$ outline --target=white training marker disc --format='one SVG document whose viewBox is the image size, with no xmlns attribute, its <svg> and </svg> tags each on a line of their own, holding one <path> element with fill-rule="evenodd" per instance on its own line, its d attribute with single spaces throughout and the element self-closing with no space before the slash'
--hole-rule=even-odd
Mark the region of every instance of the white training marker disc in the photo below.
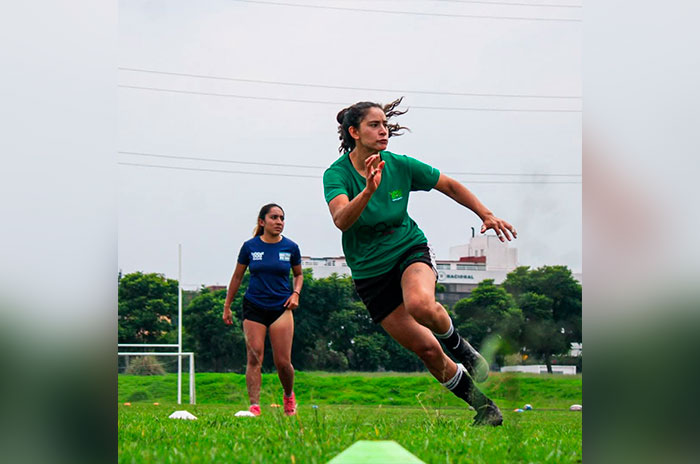
<svg viewBox="0 0 700 464">
<path fill-rule="evenodd" d="M 174 419 L 196 420 L 197 420 L 197 417 L 185 410 L 179 410 L 181 411 L 176 411 L 169 416 L 169 418 Z"/>
<path fill-rule="evenodd" d="M 254 414 L 247 410 L 242 410 L 235 413 L 236 418 L 237 417 L 256 417 Z"/>
</svg>

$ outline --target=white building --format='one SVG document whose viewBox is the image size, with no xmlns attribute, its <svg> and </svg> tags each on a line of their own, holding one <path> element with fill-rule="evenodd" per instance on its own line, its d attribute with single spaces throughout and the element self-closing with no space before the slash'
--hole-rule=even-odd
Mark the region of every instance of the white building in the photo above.
<svg viewBox="0 0 700 464">
<path fill-rule="evenodd" d="M 509 242 L 502 242 L 495 235 L 473 236 L 468 244 L 454 246 L 450 248 L 450 259 L 446 260 L 436 259 L 438 281 L 446 290 L 437 294 L 438 301 L 451 306 L 460 299 L 467 297 L 480 282 L 487 279 L 493 279 L 495 284 L 500 284 L 505 280 L 508 273 L 514 270 L 518 266 L 517 249 L 509 246 Z M 312 269 L 314 278 L 323 278 L 335 273 L 341 276 L 351 274 L 344 257 L 329 257 L 315 258 L 307 256 L 302 256 L 302 269 Z M 581 283 L 581 274 L 574 274 L 575 278 Z"/>
<path fill-rule="evenodd" d="M 515 366 L 502 366 L 500 369 L 501 372 L 518 372 L 538 374 L 547 374 L 547 369 L 546 365 L 517 365 Z M 575 365 L 557 365 L 555 364 L 551 366 L 553 374 L 574 375 L 577 373 L 577 369 Z"/>
<path fill-rule="evenodd" d="M 494 235 L 472 236 L 469 243 L 450 247 L 450 260 L 435 260 L 438 272 L 438 282 L 444 286 L 445 290 L 437 294 L 437 298 L 440 302 L 450 306 L 469 295 L 474 288 L 481 282 L 487 279 L 493 279 L 495 284 L 501 284 L 506 278 L 507 274 L 518 266 L 517 249 L 509 247 L 509 242 L 502 242 Z"/>
<path fill-rule="evenodd" d="M 468 244 L 455 246 L 451 247 L 449 251 L 450 255 L 450 259 L 458 261 L 464 257 L 477 258 L 485 258 L 486 270 L 493 271 L 504 271 L 509 272 L 518 266 L 517 253 L 517 249 L 509 247 L 508 242 L 501 242 L 495 235 L 484 235 L 482 236 L 473 236 Z"/>
<path fill-rule="evenodd" d="M 472 237 L 468 244 L 455 246 L 450 248 L 450 259 L 444 260 L 435 260 L 438 273 L 438 281 L 446 290 L 438 294 L 438 300 L 450 306 L 460 299 L 465 297 L 482 281 L 486 279 L 493 279 L 496 284 L 503 283 L 508 273 L 517 267 L 517 249 L 509 247 L 508 243 L 501 242 L 495 235 Z M 302 268 L 311 269 L 315 278 L 323 278 L 335 273 L 341 276 L 352 274 L 343 256 L 314 258 L 309 256 L 302 256 Z"/>
<path fill-rule="evenodd" d="M 569 354 L 570 356 L 574 356 L 574 357 L 583 355 L 582 354 L 582 343 L 580 343 L 572 342 L 570 348 L 571 348 Z"/>
<path fill-rule="evenodd" d="M 323 278 L 328 277 L 334 273 L 338 274 L 340 276 L 352 275 L 349 267 L 348 267 L 344 256 L 336 257 L 327 257 L 317 258 L 306 256 L 302 256 L 301 261 L 302 269 L 311 269 L 313 273 L 313 278 Z"/>
</svg>

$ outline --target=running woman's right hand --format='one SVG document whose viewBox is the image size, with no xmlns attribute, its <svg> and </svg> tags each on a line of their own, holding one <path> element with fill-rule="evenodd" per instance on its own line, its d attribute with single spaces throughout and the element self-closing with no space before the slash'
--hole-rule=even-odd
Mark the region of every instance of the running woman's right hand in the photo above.
<svg viewBox="0 0 700 464">
<path fill-rule="evenodd" d="M 379 154 L 375 154 L 370 156 L 365 160 L 366 171 L 366 189 L 372 194 L 376 191 L 381 181 L 381 176 L 385 161 L 381 161 L 376 167 L 377 168 L 373 167 L 374 162 L 381 156 Z"/>
<path fill-rule="evenodd" d="M 230 307 L 224 307 L 223 317 L 222 315 L 223 320 L 226 325 L 233 325 L 232 314 Z"/>
</svg>

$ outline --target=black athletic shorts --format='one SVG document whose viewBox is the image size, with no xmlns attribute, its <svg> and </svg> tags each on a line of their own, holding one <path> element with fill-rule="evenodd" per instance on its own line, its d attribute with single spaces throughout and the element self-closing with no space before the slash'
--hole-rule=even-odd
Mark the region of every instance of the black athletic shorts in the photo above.
<svg viewBox="0 0 700 464">
<path fill-rule="evenodd" d="M 384 274 L 366 279 L 353 279 L 356 290 L 362 301 L 369 311 L 374 323 L 379 323 L 403 302 L 401 283 L 402 274 L 409 265 L 420 261 L 431 267 L 437 279 L 437 271 L 434 262 L 433 253 L 426 242 L 409 248 L 399 259 L 397 263 L 391 270 Z"/>
<path fill-rule="evenodd" d="M 243 320 L 247 319 L 256 322 L 260 323 L 268 327 L 284 314 L 287 309 L 277 310 L 268 310 L 253 303 L 244 297 L 243 299 L 242 306 Z"/>
</svg>

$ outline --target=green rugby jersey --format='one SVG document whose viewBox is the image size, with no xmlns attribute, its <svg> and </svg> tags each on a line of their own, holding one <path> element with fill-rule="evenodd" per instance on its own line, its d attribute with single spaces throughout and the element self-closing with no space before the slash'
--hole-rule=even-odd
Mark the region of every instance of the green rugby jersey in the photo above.
<svg viewBox="0 0 700 464">
<path fill-rule="evenodd" d="M 417 190 L 429 191 L 436 185 L 440 175 L 438 170 L 411 157 L 396 154 L 386 151 L 380 151 L 381 158 L 385 163 L 380 184 L 359 218 L 350 228 L 342 234 L 342 245 L 346 260 L 354 278 L 359 279 L 374 277 L 387 272 L 397 264 L 397 260 L 409 247 L 427 242 L 423 233 L 407 212 L 409 193 Z M 345 153 L 326 170 L 323 177 L 325 199 L 327 203 L 340 194 L 345 194 L 351 200 L 366 188 L 366 180 L 356 171 L 349 158 L 349 153 Z"/>
</svg>

